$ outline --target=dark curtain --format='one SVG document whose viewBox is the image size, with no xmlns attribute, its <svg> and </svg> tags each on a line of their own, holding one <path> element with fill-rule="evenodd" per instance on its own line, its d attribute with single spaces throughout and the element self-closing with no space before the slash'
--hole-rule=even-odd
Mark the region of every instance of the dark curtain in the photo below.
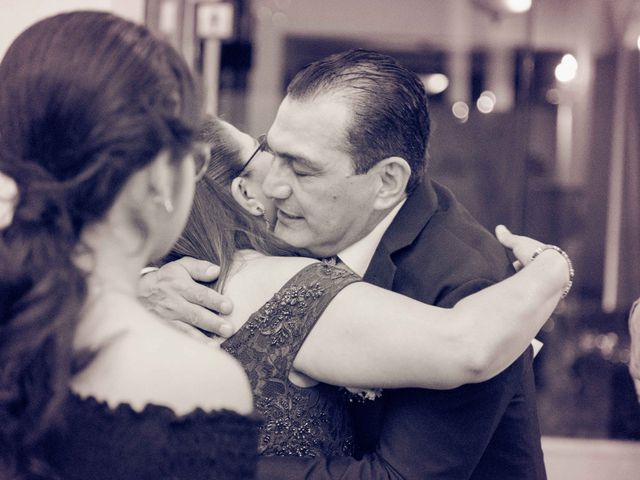
<svg viewBox="0 0 640 480">
<path fill-rule="evenodd" d="M 618 56 L 614 96 L 615 100 L 613 112 L 612 129 L 611 169 L 605 251 L 603 306 L 604 311 L 628 310 L 634 300 L 640 296 L 640 60 L 640 52 L 636 49 L 622 49 Z"/>
</svg>

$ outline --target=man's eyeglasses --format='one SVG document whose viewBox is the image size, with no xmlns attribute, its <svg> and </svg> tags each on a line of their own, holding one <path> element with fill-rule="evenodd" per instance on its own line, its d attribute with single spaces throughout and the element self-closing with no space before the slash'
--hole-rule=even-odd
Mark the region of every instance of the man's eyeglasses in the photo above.
<svg viewBox="0 0 640 480">
<path fill-rule="evenodd" d="M 238 176 L 243 173 L 250 163 L 254 158 L 259 153 L 266 150 L 267 145 L 266 140 L 266 134 L 264 134 L 259 136 L 257 140 L 258 142 L 258 146 L 255 150 L 250 156 L 244 163 L 242 167 L 238 170 L 237 175 Z"/>
<path fill-rule="evenodd" d="M 211 147 L 207 143 L 199 142 L 194 145 L 192 151 L 192 157 L 194 161 L 195 169 L 194 181 L 197 182 L 203 178 L 207 171 L 211 157 Z"/>
</svg>

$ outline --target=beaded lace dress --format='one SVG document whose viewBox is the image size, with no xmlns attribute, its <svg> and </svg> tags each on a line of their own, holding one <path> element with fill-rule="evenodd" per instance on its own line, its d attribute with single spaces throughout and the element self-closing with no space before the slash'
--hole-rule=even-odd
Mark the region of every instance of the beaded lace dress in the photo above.
<svg viewBox="0 0 640 480">
<path fill-rule="evenodd" d="M 352 453 L 352 433 L 346 409 L 351 395 L 342 388 L 321 383 L 305 388 L 293 384 L 288 378 L 294 360 L 305 339 L 326 307 L 339 291 L 348 285 L 361 280 L 357 275 L 348 270 L 324 262 L 309 265 L 292 277 L 265 305 L 252 315 L 236 334 L 222 343 L 221 347 L 239 360 L 243 365 L 251 383 L 257 413 L 263 417 L 264 422 L 260 430 L 259 451 L 262 455 L 295 456 L 346 456 Z"/>
</svg>

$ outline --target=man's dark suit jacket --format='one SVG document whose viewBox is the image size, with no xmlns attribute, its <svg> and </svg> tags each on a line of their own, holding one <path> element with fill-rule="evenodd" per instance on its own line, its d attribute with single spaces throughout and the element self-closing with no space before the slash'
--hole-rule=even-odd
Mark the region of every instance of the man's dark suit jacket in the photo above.
<svg viewBox="0 0 640 480">
<path fill-rule="evenodd" d="M 357 407 L 353 414 L 356 425 L 356 443 L 365 454 L 360 458 L 262 458 L 258 470 L 259 479 L 382 479 L 393 478 L 439 480 L 471 479 L 476 480 L 536 480 L 546 478 L 541 450 L 532 367 L 532 353 L 530 347 L 513 365 L 491 380 L 446 391 L 415 389 L 385 390 L 381 399 Z M 446 188 L 432 181 L 426 181 L 411 194 L 386 232 L 364 277 L 366 281 L 427 303 L 449 308 L 463 298 L 500 280 L 513 273 L 505 251 L 493 236 L 479 225 Z"/>
</svg>

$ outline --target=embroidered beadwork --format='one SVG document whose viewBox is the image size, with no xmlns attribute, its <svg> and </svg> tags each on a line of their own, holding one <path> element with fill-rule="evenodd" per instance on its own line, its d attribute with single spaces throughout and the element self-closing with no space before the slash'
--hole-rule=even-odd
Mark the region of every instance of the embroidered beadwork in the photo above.
<svg viewBox="0 0 640 480">
<path fill-rule="evenodd" d="M 288 378 L 295 357 L 307 335 L 330 301 L 344 287 L 361 279 L 351 271 L 324 263 L 313 263 L 299 272 L 259 310 L 253 314 L 234 336 L 222 343 L 221 347 L 237 358 L 244 366 L 252 386 L 257 412 L 265 419 L 260 433 L 259 452 L 264 455 L 295 456 L 338 455 L 349 455 L 352 450 L 351 430 L 346 411 L 348 399 L 341 388 L 323 384 L 302 388 L 292 383 Z"/>
</svg>

